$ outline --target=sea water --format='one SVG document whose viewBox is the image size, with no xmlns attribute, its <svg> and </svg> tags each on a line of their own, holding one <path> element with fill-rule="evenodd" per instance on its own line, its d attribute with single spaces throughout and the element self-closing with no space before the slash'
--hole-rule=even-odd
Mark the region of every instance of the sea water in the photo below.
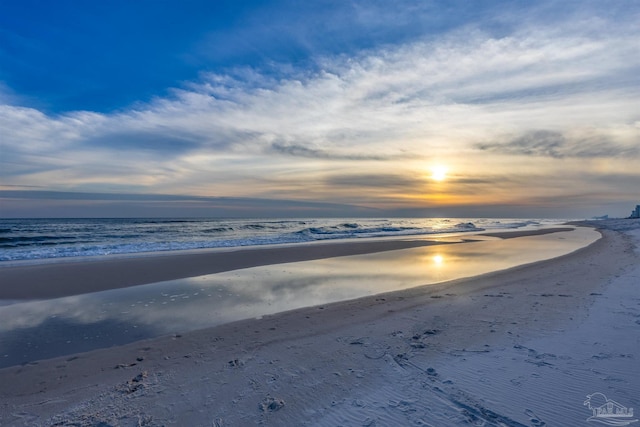
<svg viewBox="0 0 640 427">
<path fill-rule="evenodd" d="M 522 219 L 423 218 L 383 219 L 232 219 L 144 218 L 118 219 L 0 219 L 0 261 L 41 260 L 68 257 L 102 256 L 113 254 L 131 254 L 135 253 L 262 245 L 301 243 L 332 239 L 344 239 L 412 235 L 422 235 L 502 229 L 531 228 L 564 222 L 560 220 Z"/>
</svg>

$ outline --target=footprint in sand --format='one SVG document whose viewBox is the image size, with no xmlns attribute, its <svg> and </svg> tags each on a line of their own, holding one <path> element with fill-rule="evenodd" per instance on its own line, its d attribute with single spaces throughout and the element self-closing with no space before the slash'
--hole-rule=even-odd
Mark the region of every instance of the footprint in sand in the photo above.
<svg viewBox="0 0 640 427">
<path fill-rule="evenodd" d="M 285 401 L 282 399 L 271 397 L 267 397 L 260 403 L 259 408 L 262 412 L 274 412 L 279 410 L 285 406 Z"/>
<path fill-rule="evenodd" d="M 364 356 L 369 359 L 380 359 L 385 356 L 386 353 L 387 355 L 387 348 L 380 346 L 373 346 L 371 347 L 367 347 L 364 352 Z"/>
<path fill-rule="evenodd" d="M 243 362 L 238 359 L 233 359 L 228 362 L 228 366 L 232 368 L 237 368 L 242 366 L 243 364 Z"/>
<path fill-rule="evenodd" d="M 530 422 L 532 426 L 537 427 L 541 427 L 546 426 L 546 423 L 539 418 L 534 412 L 528 409 L 526 411 L 525 409 L 525 414 L 530 418 Z"/>
</svg>

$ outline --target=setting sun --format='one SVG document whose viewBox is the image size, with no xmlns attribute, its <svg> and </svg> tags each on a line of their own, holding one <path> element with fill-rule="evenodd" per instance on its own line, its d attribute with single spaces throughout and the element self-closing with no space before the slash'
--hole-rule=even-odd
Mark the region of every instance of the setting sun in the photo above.
<svg viewBox="0 0 640 427">
<path fill-rule="evenodd" d="M 442 181 L 446 179 L 448 170 L 449 169 L 445 166 L 439 165 L 431 168 L 431 172 L 432 172 L 431 178 L 436 181 Z"/>
</svg>

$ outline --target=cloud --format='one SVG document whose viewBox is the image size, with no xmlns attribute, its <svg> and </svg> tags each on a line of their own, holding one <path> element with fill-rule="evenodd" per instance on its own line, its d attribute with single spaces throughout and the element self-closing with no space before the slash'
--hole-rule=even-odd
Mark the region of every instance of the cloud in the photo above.
<svg viewBox="0 0 640 427">
<path fill-rule="evenodd" d="M 187 216 L 198 217 L 258 217 L 265 215 L 281 217 L 363 216 L 377 216 L 378 210 L 353 204 L 277 199 L 230 197 L 205 197 L 190 195 L 147 194 L 92 192 L 67 192 L 32 190 L 0 190 L 0 217 L 10 218 L 15 217 L 65 217 L 71 211 L 80 217 L 151 217 L 164 216 L 183 217 Z"/>
<path fill-rule="evenodd" d="M 144 150 L 152 150 L 160 154 L 168 152 L 175 153 L 181 153 L 190 151 L 201 145 L 200 138 L 191 136 L 184 134 L 177 135 L 163 134 L 159 132 L 137 132 L 117 132 L 109 133 L 92 138 L 88 138 L 85 142 L 87 146 L 102 147 L 117 150 L 131 151 Z"/>
<path fill-rule="evenodd" d="M 475 146 L 480 150 L 506 155 L 520 155 L 562 158 L 568 157 L 589 158 L 630 157 L 640 157 L 640 145 L 636 144 L 626 146 L 615 142 L 609 137 L 594 135 L 572 136 L 566 136 L 561 132 L 545 130 L 528 131 L 504 142 L 484 143 L 479 143 Z M 640 131 L 637 139 L 640 141 Z"/>
<path fill-rule="evenodd" d="M 400 157 L 406 158 L 407 156 L 390 156 L 378 155 L 356 154 L 345 154 L 337 152 L 332 152 L 319 149 L 313 148 L 299 144 L 290 144 L 274 142 L 267 150 L 267 152 L 273 152 L 296 157 L 302 157 L 316 159 L 338 160 L 355 161 L 382 161 L 394 159 L 398 159 Z"/>
<path fill-rule="evenodd" d="M 48 115 L 34 108 L 0 105 L 3 183 L 10 185 L 50 185 L 49 189 L 135 188 L 157 193 L 177 192 L 204 195 L 239 195 L 251 197 L 286 193 L 289 198 L 306 198 L 314 195 L 335 201 L 331 186 L 340 189 L 340 200 L 347 199 L 347 190 L 374 187 L 419 190 L 410 175 L 423 172 L 430 161 L 467 162 L 460 186 L 482 185 L 488 191 L 513 191 L 525 181 L 514 178 L 491 186 L 482 175 L 490 167 L 495 175 L 528 176 L 512 158 L 516 156 L 556 159 L 578 158 L 596 161 L 614 158 L 637 159 L 639 152 L 640 47 L 638 43 L 637 11 L 631 10 L 627 16 L 600 14 L 596 3 L 588 3 L 589 10 L 572 13 L 566 8 L 547 25 L 541 23 L 556 9 L 540 7 L 532 19 L 508 7 L 502 16 L 445 24 L 446 31 L 415 32 L 358 50 L 312 54 L 305 64 L 273 62 L 263 68 L 247 66 L 203 72 L 199 79 L 170 90 L 171 94 L 112 113 L 80 111 Z M 359 3 L 353 3 L 362 25 L 377 28 L 381 15 Z M 544 175 L 558 166 L 552 162 L 536 164 Z M 381 194 L 373 191 L 362 194 L 375 206 Z M 394 33 L 392 24 L 383 31 Z M 411 23 L 418 19 L 404 15 Z"/>
<path fill-rule="evenodd" d="M 412 189 L 420 185 L 424 186 L 424 181 L 398 174 L 381 173 L 377 174 L 350 174 L 329 176 L 326 180 L 327 184 L 332 187 L 360 188 L 365 187 L 372 187 L 383 191 L 391 189 L 402 189 L 406 191 Z"/>
</svg>

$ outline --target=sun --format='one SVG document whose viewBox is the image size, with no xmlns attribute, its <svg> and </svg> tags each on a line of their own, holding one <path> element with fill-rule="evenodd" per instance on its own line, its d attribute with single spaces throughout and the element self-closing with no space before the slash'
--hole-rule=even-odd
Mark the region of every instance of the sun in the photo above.
<svg viewBox="0 0 640 427">
<path fill-rule="evenodd" d="M 432 175 L 431 176 L 432 179 L 439 182 L 444 181 L 447 177 L 448 168 L 442 165 L 438 165 L 431 168 Z"/>
</svg>

